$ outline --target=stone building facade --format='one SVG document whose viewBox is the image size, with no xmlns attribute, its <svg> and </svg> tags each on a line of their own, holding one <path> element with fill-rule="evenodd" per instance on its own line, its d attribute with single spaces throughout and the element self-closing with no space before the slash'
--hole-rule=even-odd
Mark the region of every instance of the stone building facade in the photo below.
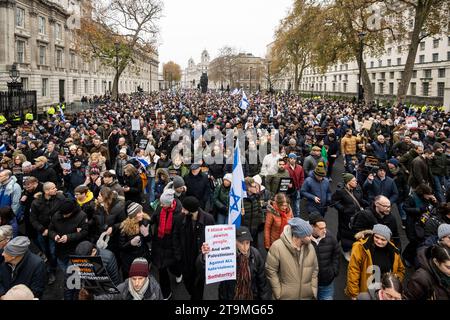
<svg viewBox="0 0 450 320">
<path fill-rule="evenodd" d="M 0 0 L 0 91 L 5 91 L 9 80 L 9 71 L 13 63 L 17 63 L 24 89 L 37 91 L 38 111 L 48 106 L 56 104 L 63 99 L 68 103 L 80 101 L 82 97 L 89 97 L 103 95 L 111 91 L 116 69 L 103 66 L 99 60 L 86 61 L 77 53 L 73 39 L 74 35 L 73 28 L 70 24 L 73 17 L 69 10 L 71 6 L 76 5 L 81 9 L 80 14 L 88 14 L 80 4 L 80 0 Z M 140 52 L 135 55 L 134 59 L 136 63 L 125 70 L 119 81 L 119 93 L 126 93 L 136 92 L 139 85 L 144 91 L 159 90 L 158 77 L 158 54 L 154 52 Z"/>
<path fill-rule="evenodd" d="M 193 58 L 190 58 L 188 62 L 188 67 L 183 70 L 182 75 L 181 84 L 182 88 L 187 89 L 195 89 L 200 82 L 200 78 L 203 72 L 208 72 L 208 68 L 210 63 L 210 56 L 206 48 L 201 54 L 201 58 L 199 63 L 195 63 Z"/>
</svg>

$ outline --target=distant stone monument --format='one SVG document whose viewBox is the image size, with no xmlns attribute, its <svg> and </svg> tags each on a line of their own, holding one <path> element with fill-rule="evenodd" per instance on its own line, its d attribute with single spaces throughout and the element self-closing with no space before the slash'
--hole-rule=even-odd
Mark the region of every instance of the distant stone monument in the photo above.
<svg viewBox="0 0 450 320">
<path fill-rule="evenodd" d="M 208 78 L 207 73 L 203 72 L 201 77 L 200 79 L 200 83 L 201 91 L 202 93 L 206 93 L 208 88 Z"/>
</svg>

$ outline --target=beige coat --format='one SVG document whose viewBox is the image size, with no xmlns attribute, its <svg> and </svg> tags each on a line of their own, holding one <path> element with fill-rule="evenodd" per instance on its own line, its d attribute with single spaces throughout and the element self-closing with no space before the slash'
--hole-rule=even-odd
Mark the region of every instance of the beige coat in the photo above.
<svg viewBox="0 0 450 320">
<path fill-rule="evenodd" d="M 292 243 L 291 227 L 287 224 L 280 238 L 273 243 L 268 253 L 265 267 L 267 277 L 271 285 L 274 298 L 278 300 L 304 300 L 315 299 L 317 296 L 318 274 L 318 262 L 315 250 L 312 244 L 302 247 L 300 251 L 295 248 Z"/>
</svg>

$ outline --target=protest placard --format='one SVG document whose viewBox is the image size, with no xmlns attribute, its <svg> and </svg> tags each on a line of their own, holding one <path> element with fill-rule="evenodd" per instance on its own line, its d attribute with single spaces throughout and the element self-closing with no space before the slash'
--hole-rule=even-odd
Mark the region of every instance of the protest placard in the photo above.
<svg viewBox="0 0 450 320">
<path fill-rule="evenodd" d="M 140 129 L 140 123 L 139 119 L 131 119 L 132 132 L 133 131 L 139 131 Z"/>
<path fill-rule="evenodd" d="M 110 278 L 106 269 L 100 256 L 70 256 L 69 263 L 73 266 L 79 271 L 79 275 L 81 282 L 81 287 L 84 288 L 94 295 L 111 294 L 116 294 L 120 293 Z"/>
<path fill-rule="evenodd" d="M 212 226 L 207 226 L 205 230 L 205 240 L 208 244 L 210 248 L 210 252 L 206 255 L 205 264 L 205 270 L 206 284 L 214 283 L 229 280 L 236 280 L 236 236 L 235 225 L 214 225 Z"/>
<path fill-rule="evenodd" d="M 143 149 L 144 150 L 146 149 L 149 142 L 149 140 L 147 139 L 140 139 L 139 142 L 139 149 Z"/>
<path fill-rule="evenodd" d="M 277 193 L 286 193 L 288 191 L 289 187 L 289 186 L 292 182 L 292 178 L 281 178 L 279 184 Z"/>
<path fill-rule="evenodd" d="M 365 120 L 363 124 L 362 129 L 371 130 L 373 123 L 373 121 L 369 120 Z"/>
<path fill-rule="evenodd" d="M 61 168 L 64 170 L 70 171 L 71 169 L 71 164 L 69 160 L 68 160 L 66 156 L 63 156 L 59 155 L 58 158 Z"/>
<path fill-rule="evenodd" d="M 419 127 L 418 124 L 417 118 L 414 116 L 408 116 L 410 117 L 406 117 L 405 122 L 406 120 L 406 127 L 409 129 L 417 129 Z"/>
</svg>

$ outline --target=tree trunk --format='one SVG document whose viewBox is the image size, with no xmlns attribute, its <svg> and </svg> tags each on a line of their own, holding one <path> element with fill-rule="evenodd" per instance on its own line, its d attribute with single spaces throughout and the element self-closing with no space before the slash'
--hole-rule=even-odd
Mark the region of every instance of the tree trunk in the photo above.
<svg viewBox="0 0 450 320">
<path fill-rule="evenodd" d="M 125 67 L 120 67 L 118 71 L 115 75 L 112 88 L 112 92 L 111 97 L 113 101 L 116 101 L 118 98 L 117 94 L 118 90 L 117 91 L 118 85 L 118 83 L 121 75 L 125 69 Z"/>
<path fill-rule="evenodd" d="M 294 71 L 294 90 L 297 94 L 298 91 L 299 83 L 299 68 L 298 64 L 295 64 Z"/>
<path fill-rule="evenodd" d="M 420 34 L 427 16 L 428 16 L 430 10 L 426 8 L 422 1 L 419 1 L 417 6 L 415 15 L 414 28 L 411 35 L 410 46 L 409 44 L 408 54 L 404 69 L 403 76 L 400 83 L 396 99 L 396 103 L 397 105 L 401 103 L 405 100 L 412 75 L 416 57 L 417 52 L 420 41 Z"/>
<path fill-rule="evenodd" d="M 367 105 L 374 101 L 374 91 L 371 82 L 365 63 L 363 63 L 362 66 L 362 83 L 364 91 L 364 100 L 366 105 Z"/>
</svg>

